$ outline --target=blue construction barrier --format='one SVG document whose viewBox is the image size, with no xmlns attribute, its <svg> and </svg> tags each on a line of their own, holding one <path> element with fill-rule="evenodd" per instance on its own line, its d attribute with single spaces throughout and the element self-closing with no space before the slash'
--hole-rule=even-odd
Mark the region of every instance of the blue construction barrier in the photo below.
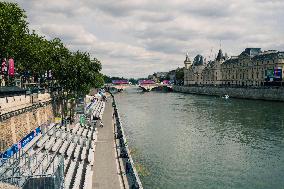
<svg viewBox="0 0 284 189">
<path fill-rule="evenodd" d="M 0 154 L 0 158 L 2 158 L 2 160 L 5 160 L 9 158 L 19 151 L 20 149 L 24 147 L 37 136 L 37 135 L 41 133 L 41 128 L 39 127 L 37 128 L 20 140 L 18 143 L 14 144 L 4 152 L 5 153 Z"/>
</svg>

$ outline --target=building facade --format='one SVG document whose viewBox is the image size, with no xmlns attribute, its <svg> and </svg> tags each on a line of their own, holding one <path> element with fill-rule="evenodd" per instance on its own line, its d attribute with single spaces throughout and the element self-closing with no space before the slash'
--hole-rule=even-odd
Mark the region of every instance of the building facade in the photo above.
<svg viewBox="0 0 284 189">
<path fill-rule="evenodd" d="M 284 77 L 284 52 L 274 51 L 276 50 L 263 51 L 259 48 L 247 48 L 238 56 L 234 56 L 230 58 L 223 54 L 222 50 L 219 50 L 218 55 L 214 61 L 207 62 L 201 55 L 197 55 L 194 59 L 193 64 L 187 55 L 184 62 L 185 66 L 184 71 L 184 85 L 213 85 L 242 86 L 284 86 L 283 75 Z"/>
</svg>

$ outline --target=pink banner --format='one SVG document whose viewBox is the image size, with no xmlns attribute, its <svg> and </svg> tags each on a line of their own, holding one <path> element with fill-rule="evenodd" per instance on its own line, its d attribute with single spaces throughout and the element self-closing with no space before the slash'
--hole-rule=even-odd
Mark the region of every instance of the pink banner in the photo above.
<svg viewBox="0 0 284 189">
<path fill-rule="evenodd" d="M 10 76 L 14 76 L 14 61 L 11 57 L 9 60 L 9 73 L 8 71 L 9 75 Z"/>
<path fill-rule="evenodd" d="M 4 75 L 7 70 L 6 63 L 6 62 L 7 61 L 3 60 L 1 68 L 2 74 Z"/>
</svg>

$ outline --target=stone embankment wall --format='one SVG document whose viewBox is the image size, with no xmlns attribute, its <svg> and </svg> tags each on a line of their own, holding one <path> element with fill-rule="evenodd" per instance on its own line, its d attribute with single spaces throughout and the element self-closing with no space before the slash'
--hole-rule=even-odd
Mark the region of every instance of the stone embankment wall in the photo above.
<svg viewBox="0 0 284 189">
<path fill-rule="evenodd" d="M 4 149 L 18 142 L 19 141 L 28 134 L 39 126 L 43 124 L 45 124 L 51 121 L 53 121 L 54 117 L 51 104 L 44 107 L 41 107 L 35 110 L 14 116 L 8 119 L 1 122 L 0 123 L 0 143 L 2 143 Z"/>
<path fill-rule="evenodd" d="M 0 131 L 0 152 L 2 152 L 12 145 L 20 141 L 24 137 L 30 133 L 38 127 L 44 124 L 48 124 L 54 121 L 54 111 L 55 109 L 54 104 L 52 104 L 50 96 L 46 99 L 42 99 L 33 103 L 29 103 L 21 106 L 21 109 L 14 108 L 11 112 L 6 113 L 6 115 L 1 114 Z M 4 116 L 8 115 L 7 114 L 11 114 L 8 118 Z M 16 100 L 13 104 L 17 104 Z"/>
<path fill-rule="evenodd" d="M 173 91 L 178 92 L 194 94 L 210 95 L 217 96 L 223 96 L 227 94 L 231 97 L 237 98 L 252 99 L 267 100 L 280 101 L 284 101 L 284 88 L 239 88 L 223 87 L 203 86 L 204 87 L 198 86 L 200 87 L 194 86 L 173 86 Z"/>
</svg>

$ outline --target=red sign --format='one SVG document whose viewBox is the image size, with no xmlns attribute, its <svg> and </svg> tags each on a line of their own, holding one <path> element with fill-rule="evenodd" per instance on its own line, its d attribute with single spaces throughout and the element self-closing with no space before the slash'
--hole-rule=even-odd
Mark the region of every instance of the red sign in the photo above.
<svg viewBox="0 0 284 189">
<path fill-rule="evenodd" d="M 129 81 L 127 80 L 112 80 L 112 82 L 115 86 L 116 85 L 129 84 Z"/>
<path fill-rule="evenodd" d="M 11 57 L 9 60 L 9 68 L 8 72 L 9 76 L 14 76 L 14 61 Z"/>
<path fill-rule="evenodd" d="M 7 61 L 3 60 L 1 69 L 3 76 L 7 70 L 6 62 Z"/>
</svg>

